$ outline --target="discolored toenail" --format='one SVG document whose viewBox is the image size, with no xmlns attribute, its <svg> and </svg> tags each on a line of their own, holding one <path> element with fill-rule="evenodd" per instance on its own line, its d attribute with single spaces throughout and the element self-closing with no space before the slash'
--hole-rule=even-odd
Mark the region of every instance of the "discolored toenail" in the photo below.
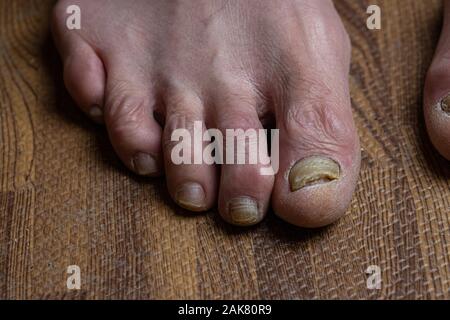
<svg viewBox="0 0 450 320">
<path fill-rule="evenodd" d="M 441 109 L 446 113 L 450 115 L 450 94 L 449 94 L 441 100 L 439 104 Z"/>
<path fill-rule="evenodd" d="M 232 223 L 239 226 L 249 226 L 253 225 L 257 223 L 261 220 L 261 216 L 259 213 L 257 201 L 249 197 L 238 197 L 229 201 L 228 206 L 228 213 Z"/>
<path fill-rule="evenodd" d="M 193 211 L 204 211 L 206 206 L 205 200 L 206 198 L 203 188 L 200 184 L 192 182 L 188 182 L 181 185 L 177 190 L 175 197 L 177 203 L 182 207 L 188 210 Z"/>
<path fill-rule="evenodd" d="M 143 176 L 154 175 L 158 173 L 158 166 L 156 160 L 150 155 L 146 153 L 139 153 L 135 155 L 135 156 L 132 160 L 132 167 L 136 173 Z"/>
<path fill-rule="evenodd" d="M 321 156 L 312 156 L 299 161 L 294 165 L 290 171 L 289 178 L 290 189 L 293 192 L 306 187 L 323 183 L 327 183 L 337 179 L 340 177 L 340 168 L 337 162 L 327 157 Z"/>
</svg>

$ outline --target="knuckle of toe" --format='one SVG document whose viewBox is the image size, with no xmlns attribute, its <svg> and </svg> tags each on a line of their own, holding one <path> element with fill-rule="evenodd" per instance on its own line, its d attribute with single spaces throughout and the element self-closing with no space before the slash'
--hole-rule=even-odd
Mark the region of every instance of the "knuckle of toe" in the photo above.
<svg viewBox="0 0 450 320">
<path fill-rule="evenodd" d="M 201 100 L 198 95 L 191 90 L 185 90 L 187 89 L 179 90 L 169 89 L 167 95 L 164 99 L 168 111 L 176 117 L 180 117 L 184 115 L 192 115 L 200 112 L 203 105 Z"/>
<path fill-rule="evenodd" d="M 338 111 L 326 104 L 318 103 L 310 106 L 292 107 L 287 111 L 284 123 L 284 128 L 289 140 L 300 142 L 302 147 L 309 150 L 328 150 L 334 152 L 351 149 L 354 145 L 353 136 L 353 126 L 351 120 L 344 120 L 345 118 L 338 115 Z"/>
<path fill-rule="evenodd" d="M 144 117 L 148 117 L 148 111 L 146 107 L 150 104 L 147 98 L 130 95 L 115 95 L 115 98 L 109 98 L 107 102 L 106 112 L 105 116 L 107 121 L 110 125 L 110 127 L 114 129 L 116 133 L 129 132 L 138 128 Z"/>
<path fill-rule="evenodd" d="M 201 131 L 205 130 L 203 122 L 198 118 L 194 112 L 187 110 L 174 110 L 167 116 L 165 126 L 163 140 L 163 148 L 165 152 L 170 152 L 174 146 L 180 142 L 178 140 L 174 141 L 174 135 L 188 136 L 192 138 L 196 122 L 197 120 L 197 125 L 201 125 Z"/>
<path fill-rule="evenodd" d="M 174 112 L 169 115 L 165 124 L 164 135 L 163 134 L 162 145 L 163 152 L 167 157 L 168 155 L 172 156 L 172 150 L 177 146 L 183 146 L 183 153 L 183 157 L 191 158 L 193 138 L 194 134 L 194 127 L 196 119 L 194 115 L 187 112 L 186 113 L 178 112 Z M 201 121 L 202 130 L 206 129 Z M 184 154 L 186 151 L 189 154 Z"/>
<path fill-rule="evenodd" d="M 163 139 L 162 144 L 163 153 L 169 155 L 170 155 L 172 151 L 176 146 L 180 144 L 180 141 L 172 139 L 172 137 L 173 136 L 169 135 Z M 181 143 L 185 143 L 187 142 L 182 141 Z"/>
<path fill-rule="evenodd" d="M 219 127 L 223 130 L 230 129 L 248 129 L 259 128 L 256 115 L 248 113 L 249 112 L 239 111 L 231 112 L 222 114 Z"/>
<path fill-rule="evenodd" d="M 185 129 L 190 132 L 194 130 L 194 126 L 197 121 L 202 121 L 196 117 L 194 113 L 187 111 L 183 112 L 174 112 L 168 115 L 166 120 L 165 127 L 166 132 L 171 136 L 172 132 L 178 129 Z"/>
<path fill-rule="evenodd" d="M 217 75 L 216 79 L 212 81 L 211 91 L 214 96 L 220 98 L 220 103 L 224 105 L 229 105 L 234 106 L 238 103 L 240 108 L 247 106 L 254 106 L 258 96 L 255 84 L 248 80 L 238 75 L 232 75 L 228 72 L 224 72 Z"/>
<path fill-rule="evenodd" d="M 168 133 L 170 133 L 177 129 L 182 128 L 192 131 L 197 120 L 198 121 L 202 121 L 203 106 L 202 102 L 195 94 L 189 93 L 182 94 L 173 94 L 169 97 L 165 99 L 167 111 L 166 119 L 165 128 Z"/>
<path fill-rule="evenodd" d="M 139 131 L 140 125 L 140 120 L 141 118 L 136 113 L 131 116 L 132 117 L 128 117 L 110 118 L 113 119 L 109 121 L 109 129 L 115 136 L 124 137 L 135 133 Z"/>
</svg>

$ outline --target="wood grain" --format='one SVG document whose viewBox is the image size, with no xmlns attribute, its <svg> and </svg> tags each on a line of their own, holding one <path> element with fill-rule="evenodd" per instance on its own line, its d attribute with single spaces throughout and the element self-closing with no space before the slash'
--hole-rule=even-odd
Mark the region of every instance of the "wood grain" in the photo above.
<svg viewBox="0 0 450 320">
<path fill-rule="evenodd" d="M 267 299 L 340 298 L 401 299 L 450 298 L 450 166 L 431 146 L 424 128 L 421 105 L 424 76 L 433 54 L 441 23 L 441 1 L 409 0 L 364 1 L 344 0 L 335 2 L 353 42 L 353 62 L 351 70 L 351 83 L 354 114 L 361 139 L 363 159 L 360 179 L 351 207 L 345 217 L 333 226 L 315 231 L 304 230 L 290 226 L 271 214 L 260 226 L 242 231 L 222 222 L 214 211 L 205 215 L 191 216 L 174 206 L 167 194 L 164 181 L 138 178 L 127 171 L 114 154 L 103 129 L 88 122 L 74 105 L 63 88 L 59 61 L 49 35 L 49 17 L 54 0 L 0 0 L 0 299 L 35 298 L 93 299 L 108 298 L 207 298 L 230 299 L 234 298 Z M 365 27 L 367 5 L 378 3 L 382 9 L 382 30 L 370 31 Z M 76 264 L 82 269 L 82 290 L 74 292 L 66 288 L 66 267 Z M 379 265 L 382 273 L 382 290 L 367 290 L 365 270 L 371 265 Z"/>
</svg>

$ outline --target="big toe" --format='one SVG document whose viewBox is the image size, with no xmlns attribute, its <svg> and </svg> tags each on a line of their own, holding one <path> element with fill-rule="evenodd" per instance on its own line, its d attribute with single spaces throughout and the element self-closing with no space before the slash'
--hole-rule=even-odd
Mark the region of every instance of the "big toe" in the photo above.
<svg viewBox="0 0 450 320">
<path fill-rule="evenodd" d="M 306 41 L 305 46 L 312 46 L 321 52 L 320 56 L 297 54 L 302 59 L 290 69 L 301 71 L 301 78 L 294 74 L 289 77 L 290 86 L 285 89 L 284 99 L 276 107 L 276 120 L 279 131 L 279 170 L 276 177 L 272 199 L 272 203 L 276 214 L 287 221 L 301 227 L 320 227 L 333 223 L 345 213 L 350 203 L 356 185 L 360 164 L 360 150 L 359 141 L 352 115 L 348 81 L 350 58 L 350 52 L 345 32 L 335 33 L 343 28 L 334 13 L 335 20 L 321 19 L 324 30 L 330 31 L 322 36 L 327 41 L 313 42 Z M 335 21 L 335 27 L 330 29 L 330 21 Z"/>
<path fill-rule="evenodd" d="M 272 201 L 276 213 L 290 223 L 303 227 L 321 227 L 334 222 L 344 214 L 349 206 L 359 173 L 360 157 L 359 142 L 348 106 L 337 105 L 330 100 L 315 104 L 292 104 L 297 111 L 288 113 L 279 123 L 280 133 L 279 152 L 283 155 L 280 159 L 280 168 L 276 178 Z"/>
</svg>

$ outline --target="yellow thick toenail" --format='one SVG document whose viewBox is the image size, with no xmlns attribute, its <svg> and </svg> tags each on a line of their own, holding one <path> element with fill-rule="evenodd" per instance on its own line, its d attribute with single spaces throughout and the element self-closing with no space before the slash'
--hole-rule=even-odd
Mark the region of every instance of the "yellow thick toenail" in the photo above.
<svg viewBox="0 0 450 320">
<path fill-rule="evenodd" d="M 290 171 L 289 180 L 290 188 L 293 192 L 305 187 L 322 183 L 326 183 L 338 179 L 340 176 L 340 168 L 338 163 L 329 158 L 321 156 L 314 156 L 301 160 L 294 165 Z"/>
<path fill-rule="evenodd" d="M 132 167 L 137 174 L 145 176 L 150 175 L 154 175 L 158 173 L 158 167 L 157 163 L 154 158 L 150 155 L 145 153 L 138 153 L 132 160 Z"/>
<path fill-rule="evenodd" d="M 228 204 L 228 210 L 229 216 L 231 220 L 230 222 L 236 225 L 241 226 L 248 226 L 256 224 L 260 221 L 260 216 L 257 203 L 254 199 L 247 197 L 239 197 L 231 200 Z"/>
<path fill-rule="evenodd" d="M 450 113 L 450 94 L 449 94 L 441 100 L 440 105 L 441 108 L 444 112 L 449 113 Z"/>
<path fill-rule="evenodd" d="M 205 200 L 206 200 L 205 192 L 200 184 L 191 182 L 189 182 L 182 185 L 177 189 L 175 197 L 177 203 L 182 207 L 188 210 L 193 211 L 204 211 L 206 206 Z"/>
</svg>

